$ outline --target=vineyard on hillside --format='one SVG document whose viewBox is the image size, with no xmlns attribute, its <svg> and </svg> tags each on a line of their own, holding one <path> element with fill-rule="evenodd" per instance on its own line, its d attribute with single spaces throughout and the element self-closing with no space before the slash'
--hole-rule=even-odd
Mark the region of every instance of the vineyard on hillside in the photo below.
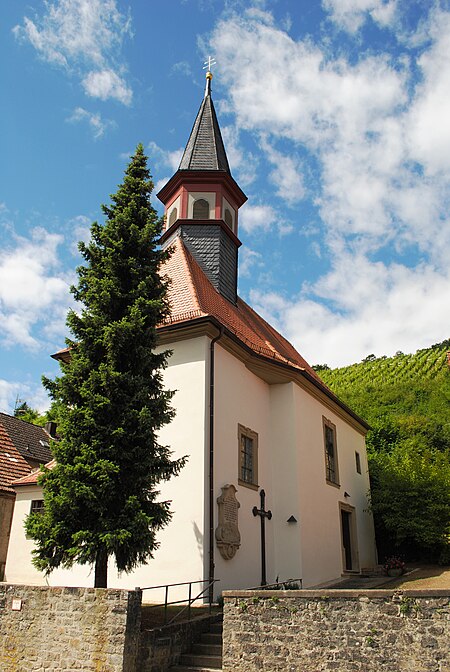
<svg viewBox="0 0 450 672">
<path fill-rule="evenodd" d="M 313 366 L 324 382 L 339 396 L 339 390 L 345 391 L 349 387 L 355 385 L 359 386 L 382 387 L 401 382 L 412 382 L 427 379 L 434 379 L 444 376 L 448 368 L 447 359 L 447 354 L 450 350 L 450 338 L 429 348 L 419 350 L 414 354 L 404 354 L 398 351 L 395 356 L 389 358 L 385 356 L 377 358 L 373 355 L 369 355 L 361 362 L 345 367 L 330 370 L 326 365 Z"/>
<path fill-rule="evenodd" d="M 313 367 L 338 397 L 371 425 L 367 440 L 372 497 L 371 503 L 375 521 L 380 559 L 394 552 L 403 554 L 407 558 L 425 557 L 429 559 L 437 559 L 444 564 L 450 564 L 450 368 L 447 354 L 450 350 L 450 339 L 412 354 L 397 353 L 392 358 L 370 355 L 357 364 L 332 370 L 324 364 Z"/>
</svg>

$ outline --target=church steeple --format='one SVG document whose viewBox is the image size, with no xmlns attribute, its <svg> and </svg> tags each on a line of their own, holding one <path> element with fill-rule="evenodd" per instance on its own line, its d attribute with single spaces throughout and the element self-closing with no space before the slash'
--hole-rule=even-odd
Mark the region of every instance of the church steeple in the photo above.
<svg viewBox="0 0 450 672">
<path fill-rule="evenodd" d="M 234 303 L 237 297 L 237 251 L 241 243 L 238 238 L 238 210 L 247 198 L 231 175 L 225 149 L 211 95 L 211 59 L 208 58 L 205 93 L 177 171 L 157 195 L 164 204 L 166 221 L 161 243 L 168 246 L 175 236 L 181 237 L 212 283 L 223 296 Z"/>
<path fill-rule="evenodd" d="M 179 166 L 179 170 L 220 170 L 231 174 L 221 134 L 211 95 L 211 87 L 212 73 L 208 71 L 206 77 L 205 95 L 201 105 Z"/>
</svg>

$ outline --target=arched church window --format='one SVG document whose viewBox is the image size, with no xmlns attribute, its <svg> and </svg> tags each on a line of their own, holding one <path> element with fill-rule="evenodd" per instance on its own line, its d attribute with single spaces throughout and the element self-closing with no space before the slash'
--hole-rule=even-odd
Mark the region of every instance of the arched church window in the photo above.
<svg viewBox="0 0 450 672">
<path fill-rule="evenodd" d="M 227 208 L 225 211 L 224 219 L 226 224 L 232 229 L 233 225 L 233 222 L 232 215 L 229 209 Z"/>
<path fill-rule="evenodd" d="M 170 227 L 174 224 L 177 219 L 178 215 L 177 209 L 178 208 L 174 207 L 171 212 L 169 220 L 169 227 Z"/>
<path fill-rule="evenodd" d="M 193 209 L 193 219 L 209 219 L 209 202 L 204 199 L 199 199 L 194 202 Z"/>
</svg>

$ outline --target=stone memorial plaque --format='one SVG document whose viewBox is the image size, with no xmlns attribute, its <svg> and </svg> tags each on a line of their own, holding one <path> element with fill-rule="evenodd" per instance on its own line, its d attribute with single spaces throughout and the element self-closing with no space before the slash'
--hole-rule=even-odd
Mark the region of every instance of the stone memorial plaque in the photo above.
<svg viewBox="0 0 450 672">
<path fill-rule="evenodd" d="M 215 532 L 216 542 L 222 557 L 227 560 L 232 559 L 240 546 L 241 539 L 238 526 L 238 511 L 240 504 L 236 498 L 236 489 L 234 485 L 229 485 L 222 486 L 222 494 L 217 498 L 219 518 L 219 522 Z"/>
</svg>

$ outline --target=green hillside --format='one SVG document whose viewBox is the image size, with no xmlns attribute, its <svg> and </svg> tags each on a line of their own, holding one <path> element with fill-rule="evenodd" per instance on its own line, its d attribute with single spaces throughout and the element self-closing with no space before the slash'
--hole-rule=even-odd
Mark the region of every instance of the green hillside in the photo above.
<svg viewBox="0 0 450 672">
<path fill-rule="evenodd" d="M 450 351 L 450 339 L 426 349 L 419 350 L 414 354 L 404 354 L 399 352 L 393 357 L 377 357 L 370 355 L 361 362 L 345 367 L 334 369 L 319 365 L 314 367 L 326 384 L 344 401 L 356 411 L 362 413 L 368 421 L 375 418 L 384 410 L 417 412 L 418 408 L 436 411 L 438 408 L 445 414 L 449 409 L 450 376 L 446 353 Z M 446 399 L 441 398 L 442 391 Z"/>
<path fill-rule="evenodd" d="M 450 349 L 450 339 L 426 349 L 419 350 L 414 354 L 397 353 L 393 358 L 368 356 L 360 363 L 332 370 L 325 365 L 314 367 L 327 385 L 348 405 L 371 425 L 367 438 L 372 494 L 372 506 L 375 519 L 380 559 L 393 552 L 400 552 L 409 557 L 425 557 L 450 562 L 450 370 L 447 360 L 447 353 Z"/>
</svg>

